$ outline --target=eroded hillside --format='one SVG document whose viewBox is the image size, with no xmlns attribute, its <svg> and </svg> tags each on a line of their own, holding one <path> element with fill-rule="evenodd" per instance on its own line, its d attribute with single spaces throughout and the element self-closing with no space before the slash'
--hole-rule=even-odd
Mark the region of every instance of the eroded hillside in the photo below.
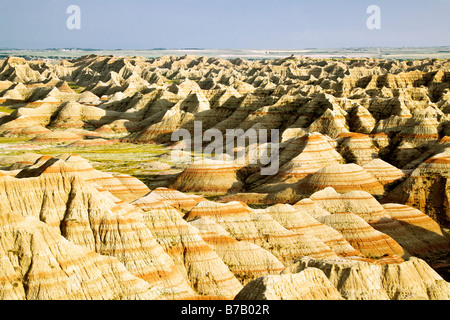
<svg viewBox="0 0 450 320">
<path fill-rule="evenodd" d="M 242 59 L 227 60 L 192 56 L 166 56 L 154 59 L 92 55 L 53 64 L 10 57 L 0 62 L 0 209 L 0 297 L 4 299 L 427 299 L 450 299 L 448 229 L 450 225 L 449 193 L 450 145 L 450 62 L 443 60 L 402 61 L 369 59 L 315 59 L 293 56 L 283 59 L 250 61 Z M 214 132 L 214 152 L 207 154 L 212 142 L 204 137 Z M 191 136 L 192 140 L 173 138 L 180 132 Z M 269 149 L 271 163 L 262 156 Z M 275 170 L 263 173 L 276 163 Z M 225 139 L 232 129 L 234 137 Z"/>
</svg>

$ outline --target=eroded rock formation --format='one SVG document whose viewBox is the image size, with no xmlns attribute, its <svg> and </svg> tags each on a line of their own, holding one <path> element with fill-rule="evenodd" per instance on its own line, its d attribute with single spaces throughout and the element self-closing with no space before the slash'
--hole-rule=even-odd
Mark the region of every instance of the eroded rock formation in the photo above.
<svg viewBox="0 0 450 320">
<path fill-rule="evenodd" d="M 155 58 L 99 56 L 92 55 L 53 64 L 10 57 L 0 62 L 0 105 L 0 137 L 2 141 L 0 171 L 0 299 L 450 299 L 450 284 L 434 270 L 448 268 L 450 212 L 448 201 L 450 62 L 443 60 L 402 61 L 371 59 L 320 60 L 301 57 L 258 61 L 217 59 L 193 56 Z M 153 157 L 157 171 L 173 171 L 160 186 L 152 187 L 145 177 L 101 170 L 77 154 L 65 152 L 65 148 L 98 151 L 124 144 L 159 145 L 166 152 Z M 181 129 L 193 139 L 173 139 L 172 134 Z M 262 173 L 273 164 L 279 165 L 270 175 Z"/>
</svg>

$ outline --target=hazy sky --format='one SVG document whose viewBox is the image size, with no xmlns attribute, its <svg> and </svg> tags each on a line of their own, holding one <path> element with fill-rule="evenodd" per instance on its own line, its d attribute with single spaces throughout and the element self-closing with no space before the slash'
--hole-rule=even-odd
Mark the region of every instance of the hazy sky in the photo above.
<svg viewBox="0 0 450 320">
<path fill-rule="evenodd" d="M 127 1 L 111 0 L 0 0 L 0 47 L 41 49 L 46 48 L 67 48 L 71 47 L 109 49 L 194 48 L 278 49 L 333 48 L 371 46 L 375 47 L 450 46 L 450 0 L 287 0 L 169 0 L 159 1 L 131 0 Z M 69 30 L 65 24 L 69 15 L 65 12 L 69 5 L 78 5 L 81 10 L 81 30 Z M 370 30 L 365 26 L 369 15 L 365 12 L 369 5 L 378 5 L 381 9 L 381 30 Z"/>
</svg>

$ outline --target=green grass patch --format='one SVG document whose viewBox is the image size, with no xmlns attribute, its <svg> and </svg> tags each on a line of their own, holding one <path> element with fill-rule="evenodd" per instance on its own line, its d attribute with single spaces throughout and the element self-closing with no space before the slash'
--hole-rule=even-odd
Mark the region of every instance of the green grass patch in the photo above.
<svg viewBox="0 0 450 320">
<path fill-rule="evenodd" d="M 74 147 L 66 146 L 52 146 L 47 148 L 30 151 L 38 154 L 54 156 L 65 153 L 72 154 L 77 154 L 83 158 L 88 160 L 96 169 L 103 171 L 112 171 L 132 175 L 150 171 L 149 164 L 155 161 L 164 162 L 172 165 L 168 159 L 159 159 L 158 156 L 169 151 L 158 145 L 145 144 L 117 143 L 119 144 L 100 146 Z"/>
<path fill-rule="evenodd" d="M 42 149 L 34 150 L 9 150 L 5 148 L 0 149 L 0 157 L 5 156 L 19 156 L 26 153 L 34 153 L 42 155 L 57 156 L 64 153 L 71 154 L 76 154 L 89 161 L 92 166 L 96 169 L 105 172 L 111 172 L 135 176 L 149 186 L 165 186 L 167 183 L 164 178 L 167 173 L 167 179 L 183 168 L 171 162 L 170 158 L 160 158 L 159 156 L 170 151 L 159 145 L 147 144 L 120 143 L 112 145 L 77 147 L 52 145 Z M 19 143 L 30 139 L 28 138 L 12 138 L 0 137 L 0 144 L 15 143 Z M 153 167 L 154 162 L 169 164 L 170 169 L 161 169 Z"/>
<path fill-rule="evenodd" d="M 10 114 L 16 110 L 5 106 L 0 106 L 0 112 L 4 112 Z"/>
<path fill-rule="evenodd" d="M 134 155 L 157 155 L 169 152 L 162 147 L 156 145 L 146 144 L 117 143 L 119 144 L 108 145 L 77 147 L 49 147 L 38 151 L 46 154 L 73 153 L 91 155 L 101 155 L 101 158 L 108 158 L 108 155 L 127 155 L 133 159 Z M 115 160 L 112 157 L 111 160 Z"/>
<path fill-rule="evenodd" d="M 0 144 L 11 143 L 12 143 L 22 142 L 27 141 L 31 139 L 28 137 L 0 137 Z"/>
<path fill-rule="evenodd" d="M 182 80 L 178 79 L 173 79 L 175 80 L 167 80 L 164 82 L 172 84 L 173 83 L 178 83 L 176 84 L 181 83 Z"/>
<path fill-rule="evenodd" d="M 85 89 L 85 87 L 80 86 L 76 84 L 73 82 L 67 82 L 67 83 L 71 89 L 77 93 L 80 93 L 84 91 Z"/>
</svg>

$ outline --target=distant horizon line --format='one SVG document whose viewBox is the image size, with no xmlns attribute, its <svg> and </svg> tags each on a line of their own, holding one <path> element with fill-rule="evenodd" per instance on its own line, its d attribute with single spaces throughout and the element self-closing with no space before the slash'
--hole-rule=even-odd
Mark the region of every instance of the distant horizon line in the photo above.
<svg viewBox="0 0 450 320">
<path fill-rule="evenodd" d="M 41 51 L 63 50 L 82 51 L 124 51 L 128 50 L 135 51 L 153 51 L 176 50 L 191 50 L 195 51 L 206 50 L 253 50 L 257 51 L 266 50 L 270 51 L 279 50 L 290 51 L 313 50 L 340 49 L 378 49 L 382 48 L 401 49 L 405 49 L 412 48 L 410 49 L 421 48 L 443 48 L 450 47 L 450 45 L 437 45 L 435 46 L 360 46 L 338 47 L 318 47 L 296 48 L 211 48 L 189 47 L 166 48 L 162 47 L 149 48 L 145 49 L 123 48 L 91 48 L 69 47 L 61 47 L 39 48 L 20 48 L 0 47 L 0 50 L 18 50 Z"/>
</svg>

